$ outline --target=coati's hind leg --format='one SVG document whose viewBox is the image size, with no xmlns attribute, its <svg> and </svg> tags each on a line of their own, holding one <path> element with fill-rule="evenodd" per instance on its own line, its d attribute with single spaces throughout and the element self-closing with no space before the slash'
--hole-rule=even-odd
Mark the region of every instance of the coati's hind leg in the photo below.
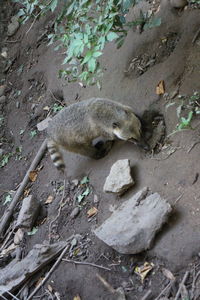
<svg viewBox="0 0 200 300">
<path fill-rule="evenodd" d="M 94 152 L 92 156 L 95 159 L 99 159 L 104 157 L 111 149 L 113 145 L 114 141 L 108 140 L 102 137 L 97 137 L 92 141 L 92 145 L 94 149 Z"/>
<path fill-rule="evenodd" d="M 58 170 L 64 171 L 65 167 L 65 166 L 62 155 L 59 149 L 59 147 L 54 140 L 50 139 L 48 139 L 47 142 L 47 147 L 50 154 L 50 156 L 54 164 Z"/>
</svg>

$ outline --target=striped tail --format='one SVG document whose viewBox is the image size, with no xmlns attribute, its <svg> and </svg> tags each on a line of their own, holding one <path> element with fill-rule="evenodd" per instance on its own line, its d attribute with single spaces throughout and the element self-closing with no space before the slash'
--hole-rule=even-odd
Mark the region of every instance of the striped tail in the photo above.
<svg viewBox="0 0 200 300">
<path fill-rule="evenodd" d="M 47 143 L 47 147 L 50 154 L 50 156 L 54 164 L 58 170 L 64 171 L 65 167 L 65 166 L 62 155 L 59 150 L 59 148 L 55 142 L 51 139 L 48 139 Z"/>
</svg>

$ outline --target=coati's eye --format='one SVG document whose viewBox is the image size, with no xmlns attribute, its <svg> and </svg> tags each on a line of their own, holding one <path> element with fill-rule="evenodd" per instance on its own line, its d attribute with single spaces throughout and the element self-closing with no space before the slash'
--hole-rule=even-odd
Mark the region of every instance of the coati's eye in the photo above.
<svg viewBox="0 0 200 300">
<path fill-rule="evenodd" d="M 113 128 L 119 128 L 120 126 L 121 125 L 117 122 L 114 122 L 113 124 Z"/>
</svg>

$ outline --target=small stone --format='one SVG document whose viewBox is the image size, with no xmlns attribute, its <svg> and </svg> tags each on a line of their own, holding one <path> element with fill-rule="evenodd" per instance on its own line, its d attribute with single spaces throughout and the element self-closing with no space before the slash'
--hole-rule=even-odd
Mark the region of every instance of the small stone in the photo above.
<svg viewBox="0 0 200 300">
<path fill-rule="evenodd" d="M 48 127 L 48 123 L 52 120 L 50 119 L 52 118 L 48 117 L 42 121 L 41 122 L 37 124 L 37 127 L 38 131 L 42 131 L 44 130 Z"/>
<path fill-rule="evenodd" d="M 0 95 L 0 104 L 5 104 L 6 100 L 6 96 L 2 95 L 1 97 Z"/>
<path fill-rule="evenodd" d="M 5 91 L 6 87 L 5 85 L 1 85 L 0 88 L 0 97 L 3 96 Z"/>
<path fill-rule="evenodd" d="M 99 199 L 97 195 L 94 195 L 94 197 L 93 202 L 97 204 L 98 202 L 99 204 Z"/>
<path fill-rule="evenodd" d="M 22 206 L 19 213 L 16 224 L 16 228 L 26 228 L 24 229 L 30 230 L 32 227 L 38 215 L 40 204 L 32 195 L 29 195 L 29 196 L 23 199 Z"/>
<path fill-rule="evenodd" d="M 17 31 L 20 25 L 19 24 L 18 19 L 15 15 L 13 18 L 12 16 L 11 23 L 8 25 L 8 29 L 7 34 L 9 37 L 14 35 Z"/>
<path fill-rule="evenodd" d="M 0 148 L 0 157 L 3 156 L 4 152 L 4 150 Z"/>
<path fill-rule="evenodd" d="M 19 245 L 21 241 L 22 241 L 24 236 L 24 231 L 23 233 L 22 229 L 19 228 L 15 234 L 14 237 L 14 243 L 15 245 Z"/>
<path fill-rule="evenodd" d="M 170 3 L 172 7 L 177 8 L 181 8 L 185 7 L 188 3 L 187 0 L 170 0 Z"/>
<path fill-rule="evenodd" d="M 20 102 L 18 101 L 16 101 L 16 108 L 18 108 L 19 110 L 20 106 Z"/>
<path fill-rule="evenodd" d="M 100 226 L 94 231 L 95 235 L 100 239 L 120 253 L 125 254 L 136 254 L 148 249 L 149 249 L 156 234 L 160 229 L 162 225 L 166 222 L 168 216 L 172 209 L 170 205 L 157 193 L 149 193 L 148 188 L 144 188 L 141 190 L 115 210 L 109 218 Z"/>
<path fill-rule="evenodd" d="M 72 211 L 70 215 L 71 218 L 76 218 L 78 215 L 80 211 L 80 208 L 79 207 L 75 207 Z"/>
<path fill-rule="evenodd" d="M 134 185 L 134 181 L 131 176 L 131 174 L 130 163 L 128 159 L 123 159 L 125 160 L 118 160 L 116 163 L 115 162 L 111 168 L 110 173 L 106 179 L 105 183 L 103 188 L 104 192 L 110 192 L 115 193 L 120 195 L 124 193 L 127 189 Z"/>
</svg>

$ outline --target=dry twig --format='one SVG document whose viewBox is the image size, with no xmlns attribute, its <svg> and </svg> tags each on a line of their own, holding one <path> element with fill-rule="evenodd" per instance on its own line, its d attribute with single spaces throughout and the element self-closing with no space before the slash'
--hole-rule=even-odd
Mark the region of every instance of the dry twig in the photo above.
<svg viewBox="0 0 200 300">
<path fill-rule="evenodd" d="M 174 300 L 178 300 L 179 297 L 181 293 L 182 288 L 186 281 L 190 273 L 188 272 L 190 271 L 186 271 L 181 283 L 180 282 L 179 288 L 175 297 Z"/>
<path fill-rule="evenodd" d="M 32 292 L 28 297 L 27 300 L 29 300 L 33 298 L 33 297 L 46 282 L 55 270 L 62 260 L 67 251 L 69 250 L 70 244 L 68 243 L 54 264 L 46 275 L 43 279 L 38 285 Z M 73 237 L 73 235 L 67 240 L 67 241 L 71 240 Z"/>
<path fill-rule="evenodd" d="M 103 277 L 98 274 L 96 274 L 97 277 L 102 283 L 110 292 L 110 293 L 114 294 L 116 291 Z"/>
<path fill-rule="evenodd" d="M 152 291 L 150 288 L 141 299 L 142 300 L 147 300 L 151 298 L 152 296 Z"/>
<path fill-rule="evenodd" d="M 21 197 L 26 186 L 29 181 L 29 173 L 35 169 L 42 158 L 46 150 L 47 140 L 48 139 L 45 139 L 40 148 L 32 163 L 27 172 L 16 193 L 9 207 L 2 217 L 0 224 L 0 236 L 4 236 L 3 235 L 10 219 L 13 213 L 15 207 L 20 198 Z"/>
<path fill-rule="evenodd" d="M 102 269 L 109 271 L 111 271 L 111 269 L 103 266 L 88 262 L 77 261 L 66 259 L 61 259 L 64 261 L 71 263 L 82 265 L 86 265 L 91 266 Z"/>
</svg>

